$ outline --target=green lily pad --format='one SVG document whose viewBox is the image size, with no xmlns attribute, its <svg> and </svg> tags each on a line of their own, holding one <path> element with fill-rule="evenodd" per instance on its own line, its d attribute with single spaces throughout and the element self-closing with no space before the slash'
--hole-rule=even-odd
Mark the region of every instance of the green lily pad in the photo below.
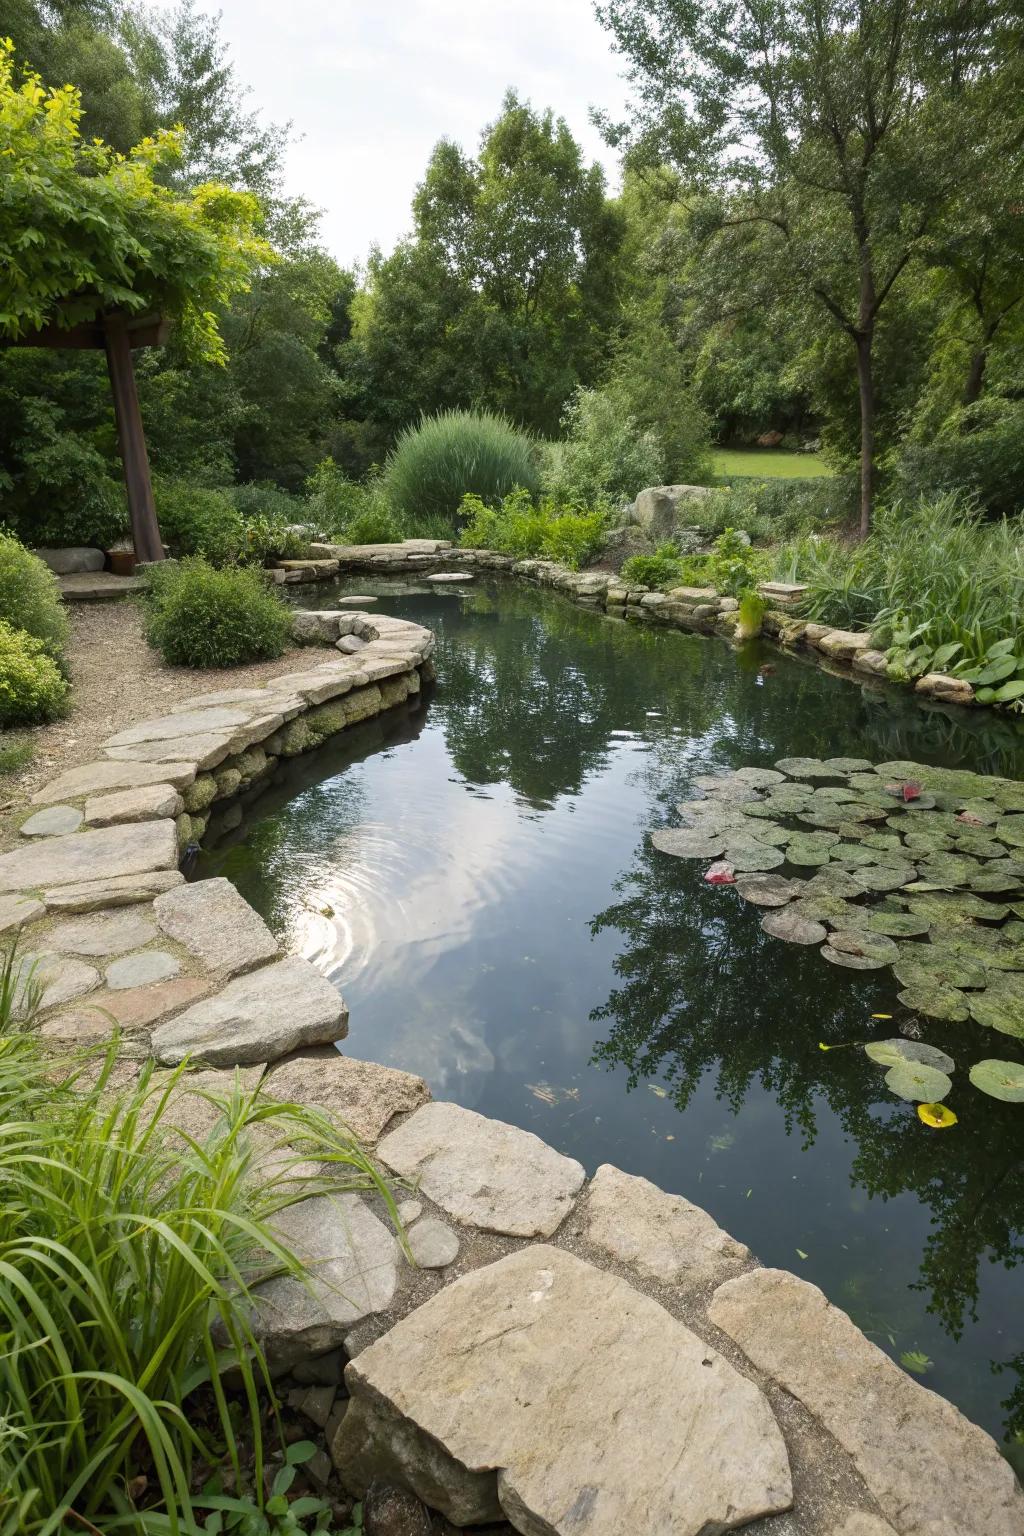
<svg viewBox="0 0 1024 1536">
<path fill-rule="evenodd" d="M 787 783 L 786 785 L 769 791 L 765 803 L 782 814 L 792 814 L 807 807 L 811 797 L 810 790 L 795 783 Z"/>
<path fill-rule="evenodd" d="M 806 896 L 810 898 L 823 894 L 849 899 L 854 899 L 865 894 L 866 888 L 861 882 L 856 871 L 848 870 L 836 864 L 831 863 L 819 868 L 813 876 L 806 881 Z"/>
<path fill-rule="evenodd" d="M 856 801 L 858 797 L 856 791 L 844 786 L 823 785 L 815 789 L 812 794 L 812 801 L 816 803 L 822 802 L 830 804 L 837 804 Z"/>
<path fill-rule="evenodd" d="M 869 1043 L 864 1046 L 865 1054 L 878 1065 L 890 1068 L 905 1062 L 913 1062 L 928 1066 L 947 1074 L 955 1071 L 955 1063 L 946 1053 L 925 1043 L 896 1037 Z"/>
<path fill-rule="evenodd" d="M 775 908 L 782 907 L 801 895 L 805 881 L 792 880 L 773 873 L 756 873 L 738 875 L 735 886 L 738 895 L 743 899 L 759 906 Z"/>
<path fill-rule="evenodd" d="M 806 833 L 797 833 L 790 841 L 787 848 L 787 857 L 790 863 L 800 866 L 811 867 L 819 867 L 829 862 L 829 847 L 811 840 L 816 834 Z"/>
<path fill-rule="evenodd" d="M 742 841 L 752 840 L 778 847 L 785 846 L 795 834 L 791 831 L 775 822 L 757 821 L 751 824 L 746 824 L 739 835 Z"/>
<path fill-rule="evenodd" d="M 878 969 L 890 964 L 898 958 L 898 947 L 892 940 L 883 935 L 872 933 L 864 928 L 837 930 L 830 935 L 828 943 L 823 946 L 821 953 L 830 963 L 854 969 Z"/>
<path fill-rule="evenodd" d="M 733 778 L 754 788 L 763 789 L 786 782 L 786 776 L 777 770 L 752 767 L 742 767 L 734 772 Z"/>
<path fill-rule="evenodd" d="M 986 1059 L 973 1064 L 968 1076 L 973 1085 L 990 1096 L 1005 1102 L 1024 1103 L 1024 1065 L 1016 1062 L 993 1059 Z"/>
<path fill-rule="evenodd" d="M 887 1072 L 885 1078 L 886 1086 L 899 1097 L 910 1102 L 937 1103 L 946 1097 L 952 1088 L 952 1081 L 946 1073 L 934 1067 L 918 1062 L 901 1062 Z"/>
<path fill-rule="evenodd" d="M 867 866 L 857 869 L 856 877 L 868 891 L 886 892 L 897 890 L 913 882 L 916 876 L 916 871 L 910 864 L 891 864 Z"/>
<path fill-rule="evenodd" d="M 914 853 L 925 854 L 932 852 L 948 851 L 954 847 L 952 837 L 939 829 L 931 829 L 924 822 L 920 827 L 908 832 L 904 840 L 906 848 Z"/>
<path fill-rule="evenodd" d="M 782 865 L 785 861 L 785 854 L 780 850 L 768 844 L 750 839 L 742 842 L 730 842 L 726 848 L 724 856 L 736 873 L 770 871 Z"/>
<path fill-rule="evenodd" d="M 850 902 L 837 895 L 825 892 L 800 896 L 794 905 L 797 914 L 805 920 L 827 924 L 831 927 L 852 928 L 858 925 L 853 914 L 861 911 Z"/>
<path fill-rule="evenodd" d="M 918 867 L 922 877 L 955 885 L 966 884 L 974 876 L 980 874 L 980 867 L 977 862 L 967 856 L 953 853 L 937 852 L 928 855 L 920 861 Z"/>
<path fill-rule="evenodd" d="M 700 775 L 694 778 L 693 785 L 721 801 L 738 803 L 761 799 L 759 791 L 730 775 Z"/>
<path fill-rule="evenodd" d="M 998 825 L 996 834 L 1000 841 L 1012 847 L 1024 848 L 1024 814 L 1007 814 L 1002 817 Z"/>
<path fill-rule="evenodd" d="M 791 779 L 803 779 L 830 778 L 842 776 L 824 765 L 821 759 L 809 757 L 790 757 L 776 761 L 774 767 Z"/>
<path fill-rule="evenodd" d="M 837 775 L 847 775 L 855 773 L 865 772 L 871 768 L 870 762 L 866 759 L 847 756 L 835 756 L 824 760 L 823 767 L 827 768 Z"/>
<path fill-rule="evenodd" d="M 846 820 L 845 807 L 821 805 L 798 813 L 798 819 L 803 823 L 812 827 L 836 831 Z"/>
<path fill-rule="evenodd" d="M 1000 818 L 1001 813 L 997 806 L 990 800 L 979 797 L 970 797 L 963 800 L 959 810 L 975 817 L 985 825 L 990 826 L 995 824 Z"/>
<path fill-rule="evenodd" d="M 1002 894 L 1018 890 L 1024 882 L 1009 860 L 994 860 L 978 874 L 971 877 L 969 884 L 971 890 L 984 893 Z"/>
<path fill-rule="evenodd" d="M 927 935 L 931 925 L 926 919 L 911 913 L 873 911 L 869 911 L 867 925 L 872 931 L 894 938 L 910 938 Z"/>
<path fill-rule="evenodd" d="M 969 1016 L 967 996 L 957 988 L 929 978 L 922 979 L 898 992 L 899 1001 L 909 1009 L 935 1019 L 953 1022 L 965 1022 Z"/>
<path fill-rule="evenodd" d="M 720 829 L 746 825 L 740 812 L 740 808 L 707 799 L 697 801 L 681 802 L 677 804 L 676 811 L 684 825 L 695 830 L 701 830 L 707 835 L 713 835 Z"/>
<path fill-rule="evenodd" d="M 848 844 L 842 843 L 830 849 L 830 856 L 833 862 L 839 863 L 846 867 L 855 868 L 859 866 L 867 866 L 878 865 L 878 850 L 863 844 Z"/>
<path fill-rule="evenodd" d="M 998 928 L 987 928 L 977 925 L 970 929 L 960 928 L 943 937 L 942 942 L 952 952 L 977 961 L 989 970 L 1024 971 L 1024 943 Z"/>
<path fill-rule="evenodd" d="M 987 988 L 968 998 L 971 1016 L 978 1023 L 1014 1037 L 1024 1039 L 1024 975 L 1014 972 L 989 973 Z"/>
<path fill-rule="evenodd" d="M 993 838 L 976 831 L 961 835 L 956 838 L 956 851 L 982 859 L 998 859 L 1005 855 L 1005 847 Z"/>
<path fill-rule="evenodd" d="M 764 931 L 774 937 L 787 942 L 805 945 L 820 944 L 826 939 L 826 930 L 822 923 L 808 919 L 795 910 L 797 903 L 793 903 L 785 908 L 766 913 L 760 925 Z"/>
<path fill-rule="evenodd" d="M 897 979 L 905 987 L 938 982 L 957 988 L 984 988 L 990 978 L 984 966 L 972 957 L 957 954 L 935 943 L 921 943 L 909 942 L 900 945 L 898 955 L 893 967 Z"/>
<path fill-rule="evenodd" d="M 712 837 L 695 830 L 683 828 L 679 829 L 659 829 L 651 833 L 651 844 L 660 852 L 681 858 L 700 859 L 714 859 L 720 857 L 725 849 L 726 839 L 724 833 Z"/>
<path fill-rule="evenodd" d="M 743 802 L 737 809 L 745 816 L 754 820 L 762 819 L 772 821 L 782 812 L 768 800 L 762 801 Z"/>
<path fill-rule="evenodd" d="M 865 837 L 864 841 L 866 846 L 875 850 L 888 851 L 897 851 L 903 848 L 902 838 L 893 833 L 874 832 Z"/>
<path fill-rule="evenodd" d="M 980 896 L 965 892 L 942 892 L 907 893 L 902 899 L 909 909 L 937 927 L 964 926 L 976 921 L 1001 922 L 1007 915 L 1009 909 L 1001 904 L 984 901 Z"/>
</svg>

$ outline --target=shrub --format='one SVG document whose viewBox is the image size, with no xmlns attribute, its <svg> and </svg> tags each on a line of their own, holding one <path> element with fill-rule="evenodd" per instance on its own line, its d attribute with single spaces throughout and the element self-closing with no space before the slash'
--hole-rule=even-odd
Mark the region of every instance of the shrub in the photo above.
<svg viewBox="0 0 1024 1536">
<path fill-rule="evenodd" d="M 203 1095 L 208 1127 L 190 1146 L 176 1130 L 175 1102 L 188 1081 L 183 1068 L 158 1074 L 149 1062 L 132 1085 L 115 1088 L 116 1040 L 102 1055 L 76 1058 L 59 1073 L 29 1033 L 0 1035 L 0 1136 L 3 1140 L 3 1199 L 0 1203 L 0 1310 L 4 1332 L 0 1363 L 0 1530 L 30 1536 L 74 1529 L 95 1532 L 301 1531 L 304 1525 L 279 1523 L 263 1488 L 266 1458 L 275 1451 L 290 1463 L 304 1456 L 274 1443 L 265 1402 L 271 1391 L 266 1364 L 252 1330 L 252 1286 L 274 1271 L 306 1284 L 305 1271 L 272 1230 L 275 1213 L 310 1193 L 370 1187 L 394 1204 L 366 1155 L 317 1112 L 264 1100 L 257 1090 Z M 241 1378 L 238 1390 L 227 1393 L 219 1380 L 218 1333 Z M 330 1180 L 290 1179 L 301 1158 L 332 1166 Z M 232 1496 L 196 1491 L 219 1468 L 234 1486 Z M 262 1172 L 273 1149 L 282 1160 L 273 1183 Z M 11 981 L 10 967 L 0 979 L 0 1022 Z M 268 1511 L 243 1525 L 231 1517 Z"/>
<path fill-rule="evenodd" d="M 48 566 L 12 535 L 0 530 L 0 619 L 26 632 L 42 642 L 53 659 L 60 662 L 68 637 L 68 624 L 61 600 L 59 584 Z"/>
<path fill-rule="evenodd" d="M 173 565 L 153 569 L 148 602 L 147 638 L 170 664 L 194 667 L 226 667 L 281 655 L 290 641 L 291 613 L 257 569 L 242 566 L 217 569 L 198 556 Z"/>
<path fill-rule="evenodd" d="M 401 435 L 385 467 L 382 485 L 397 516 L 415 531 L 418 518 L 443 516 L 454 528 L 463 497 L 470 492 L 489 502 L 496 502 L 520 486 L 537 493 L 540 484 L 533 439 L 503 417 L 486 411 L 448 411 L 427 417 Z"/>
<path fill-rule="evenodd" d="M 894 495 L 906 501 L 935 500 L 945 493 L 957 492 L 963 500 L 973 500 L 991 517 L 1013 516 L 1024 511 L 1024 402 L 993 398 L 966 410 L 958 411 L 946 422 L 940 435 L 925 443 L 911 443 L 905 448 L 895 472 Z"/>
<path fill-rule="evenodd" d="M 665 483 L 665 456 L 653 431 L 643 431 L 634 419 L 608 391 L 578 388 L 568 403 L 562 419 L 564 441 L 545 445 L 543 481 L 544 489 L 558 502 L 589 506 L 609 504 L 621 505 L 632 500 L 642 488 Z"/>
<path fill-rule="evenodd" d="M 163 539 L 175 556 L 201 555 L 214 565 L 223 565 L 238 557 L 245 545 L 242 519 L 230 496 L 224 491 L 194 486 L 183 480 L 160 478 L 153 480 L 157 514 Z"/>
<path fill-rule="evenodd" d="M 246 521 L 262 518 L 281 524 L 302 523 L 307 508 L 302 500 L 271 482 L 257 482 L 247 482 L 230 487 L 226 493 L 241 516 Z"/>
<path fill-rule="evenodd" d="M 606 515 L 601 511 L 588 511 L 558 505 L 551 497 L 543 497 L 536 505 L 530 492 L 520 488 L 504 498 L 499 508 L 490 507 L 477 495 L 467 495 L 459 506 L 459 517 L 464 523 L 459 543 L 468 548 L 486 548 L 511 555 L 516 559 L 544 557 L 575 568 L 591 559 L 600 549 L 606 525 Z"/>
<path fill-rule="evenodd" d="M 242 532 L 243 543 L 238 558 L 243 563 L 261 566 L 272 560 L 308 558 L 310 551 L 310 540 L 305 534 L 285 524 L 279 516 L 255 515 L 244 520 Z"/>
<path fill-rule="evenodd" d="M 680 584 L 681 565 L 678 548 L 673 542 L 665 542 L 651 555 L 634 555 L 623 563 L 620 575 L 622 580 L 628 585 L 645 586 L 657 588 Z"/>
<path fill-rule="evenodd" d="M 719 593 L 737 597 L 749 589 L 754 589 L 767 573 L 770 560 L 761 552 L 753 549 L 742 537 L 739 531 L 727 527 L 715 541 L 711 552 L 707 555 L 690 557 L 682 563 L 683 582 L 713 587 Z"/>
<path fill-rule="evenodd" d="M 68 685 L 44 643 L 23 630 L 14 628 L 4 620 L 0 620 L 0 727 L 41 723 L 55 718 L 64 711 L 68 695 Z"/>
<path fill-rule="evenodd" d="M 745 531 L 755 543 L 775 542 L 833 528 L 850 521 L 857 511 L 857 489 L 852 477 L 844 475 L 806 480 L 781 478 L 762 481 L 738 481 L 691 505 L 687 520 L 709 537 L 729 527 Z"/>
<path fill-rule="evenodd" d="M 307 480 L 309 520 L 333 539 L 352 544 L 399 542 L 404 535 L 401 525 L 388 499 L 379 473 L 372 474 L 363 482 L 351 481 L 328 456 Z M 442 537 L 451 531 L 446 521 Z"/>
</svg>

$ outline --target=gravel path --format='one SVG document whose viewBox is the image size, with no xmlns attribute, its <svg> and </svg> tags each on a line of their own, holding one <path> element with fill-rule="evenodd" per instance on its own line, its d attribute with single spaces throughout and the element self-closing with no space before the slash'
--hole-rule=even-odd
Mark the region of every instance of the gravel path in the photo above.
<svg viewBox="0 0 1024 1536">
<path fill-rule="evenodd" d="M 169 712 L 178 701 L 201 693 L 257 685 L 275 676 L 295 670 L 300 651 L 294 648 L 277 660 L 218 670 L 195 670 L 168 666 L 144 640 L 142 611 L 134 601 L 124 600 L 118 602 L 70 605 L 68 610 L 72 631 L 69 655 L 73 689 L 71 713 L 67 718 L 28 733 L 35 749 L 32 762 L 23 770 L 0 779 L 0 810 L 8 813 L 24 805 L 40 786 L 67 768 L 96 758 L 100 743 L 116 731 L 156 715 Z M 9 836 L 9 827 L 0 826 L 0 838 Z"/>
</svg>

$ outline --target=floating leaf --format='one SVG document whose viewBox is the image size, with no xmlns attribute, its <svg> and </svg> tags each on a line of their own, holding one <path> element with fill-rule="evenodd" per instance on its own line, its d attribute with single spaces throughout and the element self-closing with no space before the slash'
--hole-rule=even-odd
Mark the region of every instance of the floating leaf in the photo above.
<svg viewBox="0 0 1024 1536">
<path fill-rule="evenodd" d="M 931 978 L 924 978 L 906 987 L 897 994 L 900 1001 L 907 1008 L 932 1018 L 952 1022 L 965 1022 L 970 1015 L 966 995 L 957 988 Z"/>
<path fill-rule="evenodd" d="M 877 1020 L 890 1020 L 893 1016 L 887 1013 L 873 1013 L 870 1018 Z"/>
<path fill-rule="evenodd" d="M 795 1250 L 797 1254 L 802 1260 L 806 1260 L 808 1257 L 808 1253 L 803 1250 L 797 1247 Z"/>
<path fill-rule="evenodd" d="M 753 873 L 744 875 L 736 881 L 737 892 L 741 898 L 760 906 L 769 907 L 781 907 L 800 895 L 804 885 L 804 881 L 788 879 L 773 873 Z"/>
<path fill-rule="evenodd" d="M 826 929 L 820 922 L 803 917 L 792 905 L 780 910 L 769 912 L 762 919 L 761 926 L 764 931 L 774 937 L 787 942 L 805 945 L 821 944 L 826 939 Z"/>
<path fill-rule="evenodd" d="M 938 1103 L 952 1090 L 951 1078 L 943 1071 L 920 1062 L 904 1061 L 890 1068 L 885 1077 L 886 1086 L 899 1097 L 905 1100 Z"/>
<path fill-rule="evenodd" d="M 925 1375 L 933 1366 L 934 1362 L 925 1354 L 919 1351 L 906 1351 L 900 1355 L 900 1362 L 906 1370 L 918 1375 Z"/>
<path fill-rule="evenodd" d="M 717 858 L 725 851 L 726 833 L 706 834 L 701 830 L 679 829 L 658 829 L 651 834 L 652 845 L 659 852 L 682 858 L 700 859 Z"/>
<path fill-rule="evenodd" d="M 992 1097 L 1005 1102 L 1024 1103 L 1024 1067 L 1021 1063 L 995 1059 L 985 1059 L 974 1064 L 969 1071 L 969 1079 L 975 1087 Z"/>
<path fill-rule="evenodd" d="M 899 953 L 897 946 L 891 939 L 862 928 L 838 930 L 831 935 L 828 942 L 822 949 L 823 956 L 834 964 L 860 970 L 879 969 L 895 960 Z"/>
<path fill-rule="evenodd" d="M 922 1122 L 933 1128 L 948 1128 L 958 1123 L 958 1118 L 956 1114 L 945 1106 L 939 1103 L 922 1103 L 917 1106 L 917 1113 Z"/>
<path fill-rule="evenodd" d="M 867 1056 L 878 1065 L 888 1068 L 898 1065 L 902 1062 L 916 1062 L 936 1069 L 947 1074 L 955 1070 L 955 1064 L 951 1058 L 939 1049 L 924 1043 L 898 1037 L 890 1039 L 868 1043 L 863 1048 Z"/>
<path fill-rule="evenodd" d="M 736 872 L 763 872 L 772 870 L 784 864 L 786 857 L 783 851 L 769 844 L 752 839 L 729 842 L 725 850 L 725 860 Z"/>
</svg>

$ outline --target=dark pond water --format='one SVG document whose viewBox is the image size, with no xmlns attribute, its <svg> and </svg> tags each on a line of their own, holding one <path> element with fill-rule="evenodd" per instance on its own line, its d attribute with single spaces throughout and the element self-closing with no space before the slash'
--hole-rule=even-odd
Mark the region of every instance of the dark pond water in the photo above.
<svg viewBox="0 0 1024 1536">
<path fill-rule="evenodd" d="M 883 1087 L 882 1075 L 859 1050 L 822 1053 L 817 1045 L 885 1036 L 906 1019 L 890 972 L 858 973 L 829 966 L 815 951 L 774 941 L 759 929 L 760 910 L 702 882 L 702 865 L 654 854 L 644 834 L 670 822 L 694 775 L 797 755 L 899 757 L 1024 776 L 1024 730 L 1011 721 L 928 711 L 898 690 L 864 688 L 755 645 L 738 654 L 721 640 L 639 629 L 520 586 L 479 585 L 455 595 L 361 580 L 348 590 L 383 592 L 381 608 L 431 626 L 438 636 L 438 685 L 427 702 L 371 724 L 293 766 L 202 859 L 201 875 L 227 874 L 288 945 L 315 960 L 343 990 L 351 1010 L 349 1052 L 424 1074 L 435 1094 L 527 1127 L 592 1169 L 607 1160 L 696 1201 L 769 1264 L 788 1267 L 823 1287 L 891 1355 L 919 1350 L 932 1362 L 924 1380 L 998 1435 L 1024 1426 L 1024 1109 L 982 1097 L 966 1082 L 966 1067 L 981 1055 L 1021 1055 L 1018 1042 L 968 1025 L 927 1024 L 925 1037 L 964 1064 L 949 1102 L 961 1118 L 954 1130 L 930 1131 Z M 892 1012 L 896 1024 L 871 1024 L 872 1011 Z"/>
</svg>

